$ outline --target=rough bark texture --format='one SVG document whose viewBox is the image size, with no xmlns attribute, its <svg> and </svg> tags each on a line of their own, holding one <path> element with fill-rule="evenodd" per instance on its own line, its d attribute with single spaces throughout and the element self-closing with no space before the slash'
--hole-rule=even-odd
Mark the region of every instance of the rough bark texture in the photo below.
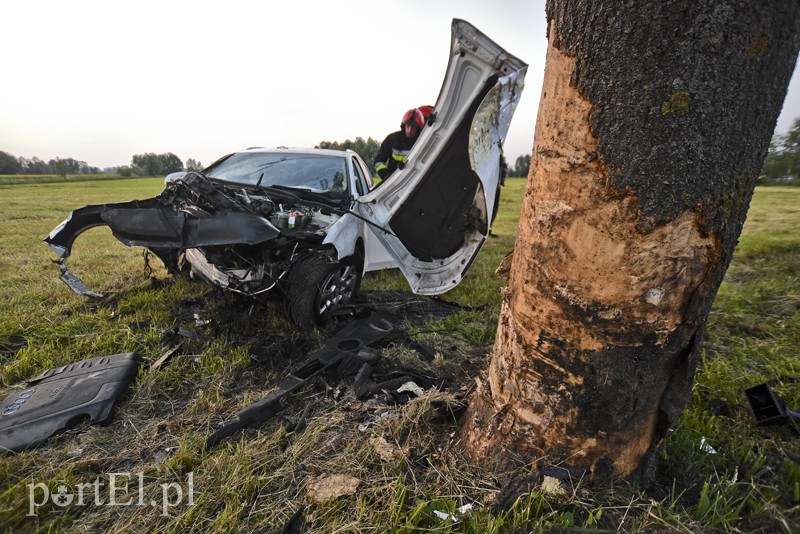
<svg viewBox="0 0 800 534">
<path fill-rule="evenodd" d="M 504 292 L 495 347 L 487 374 L 481 378 L 464 420 L 462 439 L 475 458 L 501 467 L 515 463 L 557 462 L 599 473 L 611 472 L 645 483 L 651 479 L 657 451 L 689 400 L 708 311 L 732 256 L 800 47 L 800 4 L 794 0 L 757 2 L 707 0 L 602 2 L 571 2 L 552 0 L 548 2 L 549 46 L 531 168 L 509 280 Z"/>
</svg>

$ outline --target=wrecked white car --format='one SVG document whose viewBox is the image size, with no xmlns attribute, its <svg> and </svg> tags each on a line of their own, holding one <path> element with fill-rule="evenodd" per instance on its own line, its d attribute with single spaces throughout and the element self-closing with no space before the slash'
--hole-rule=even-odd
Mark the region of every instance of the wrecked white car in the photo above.
<svg viewBox="0 0 800 534">
<path fill-rule="evenodd" d="M 445 79 L 434 110 L 407 158 L 406 165 L 375 187 L 366 163 L 355 152 L 314 149 L 251 149 L 225 156 L 201 172 L 191 172 L 169 177 L 164 190 L 153 199 L 88 206 L 76 210 L 44 240 L 58 255 L 63 280 L 77 293 L 98 297 L 67 269 L 66 262 L 76 237 L 89 228 L 106 224 L 118 240 L 129 246 L 145 246 L 161 259 L 170 273 L 189 272 L 223 289 L 255 297 L 277 289 L 284 297 L 289 318 L 302 329 L 321 324 L 355 295 L 364 272 L 391 267 L 400 267 L 415 294 L 440 294 L 458 285 L 485 240 L 498 181 L 501 146 L 523 87 L 526 66 L 465 21 L 453 20 L 450 57 Z"/>
</svg>

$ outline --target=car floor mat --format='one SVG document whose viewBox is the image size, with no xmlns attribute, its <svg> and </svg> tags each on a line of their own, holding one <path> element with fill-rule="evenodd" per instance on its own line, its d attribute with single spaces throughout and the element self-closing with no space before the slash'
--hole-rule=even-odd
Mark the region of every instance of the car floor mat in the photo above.
<svg viewBox="0 0 800 534">
<path fill-rule="evenodd" d="M 0 451 L 18 452 L 39 446 L 54 434 L 87 419 L 92 424 L 108 425 L 111 421 L 114 403 L 136 376 L 141 360 L 135 353 L 123 353 L 81 361 L 45 371 L 40 375 L 28 381 L 26 389 L 13 393 L 0 402 Z"/>
</svg>

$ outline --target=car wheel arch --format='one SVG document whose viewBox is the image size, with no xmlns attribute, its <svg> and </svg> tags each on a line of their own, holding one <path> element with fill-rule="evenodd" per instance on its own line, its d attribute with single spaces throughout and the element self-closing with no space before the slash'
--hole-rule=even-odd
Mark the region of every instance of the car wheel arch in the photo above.
<svg viewBox="0 0 800 534">
<path fill-rule="evenodd" d="M 325 237 L 323 241 L 323 245 L 330 245 L 337 251 L 337 259 L 342 260 L 354 254 L 357 242 L 363 239 L 359 228 L 358 221 L 351 213 L 346 213 L 328 229 Z"/>
<path fill-rule="evenodd" d="M 363 273 L 363 254 L 356 244 L 353 254 L 340 260 L 331 248 L 326 247 L 312 251 L 297 261 L 289 272 L 285 292 L 285 311 L 290 321 L 302 330 L 310 330 L 323 324 L 340 306 L 348 304 L 358 291 Z M 320 298 L 330 298 L 333 300 L 321 306 Z"/>
</svg>

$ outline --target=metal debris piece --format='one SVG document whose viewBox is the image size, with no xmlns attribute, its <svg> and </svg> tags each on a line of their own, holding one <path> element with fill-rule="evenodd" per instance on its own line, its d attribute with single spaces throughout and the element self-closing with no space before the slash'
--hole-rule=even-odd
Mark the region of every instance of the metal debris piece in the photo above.
<svg viewBox="0 0 800 534">
<path fill-rule="evenodd" d="M 60 279 L 64 282 L 76 293 L 90 298 L 102 298 L 106 295 L 102 293 L 94 292 L 88 289 L 80 278 L 67 270 L 66 266 L 62 260 L 60 263 L 61 274 Z"/>
<path fill-rule="evenodd" d="M 420 326 L 435 320 L 441 320 L 463 311 L 471 311 L 475 308 L 460 305 L 437 296 L 428 296 L 416 295 L 407 291 L 399 290 L 372 290 L 370 291 L 360 291 L 355 301 L 351 302 L 350 307 L 357 309 L 362 308 L 373 310 L 386 310 L 404 318 L 411 326 Z M 402 343 L 415 350 L 422 346 L 407 338 Z M 420 356 L 427 361 L 433 360 L 433 355 L 430 355 L 430 360 L 426 359 L 427 355 L 421 353 Z"/>
</svg>

